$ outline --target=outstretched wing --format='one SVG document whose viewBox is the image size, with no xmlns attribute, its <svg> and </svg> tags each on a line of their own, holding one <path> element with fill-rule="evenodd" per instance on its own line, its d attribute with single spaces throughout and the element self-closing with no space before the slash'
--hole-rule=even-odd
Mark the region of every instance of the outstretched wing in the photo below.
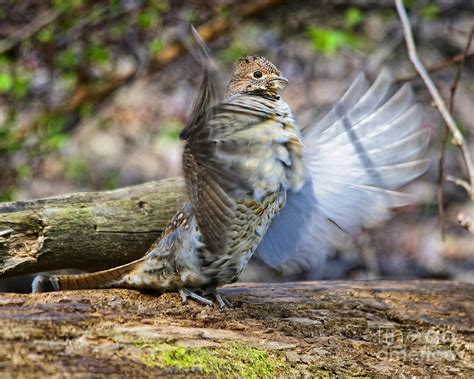
<svg viewBox="0 0 474 379">
<path fill-rule="evenodd" d="M 239 202 L 250 208 L 255 208 L 258 216 L 258 207 L 263 206 L 268 195 L 277 193 L 281 189 L 300 188 L 303 182 L 304 170 L 300 138 L 289 108 L 279 100 L 253 95 L 237 95 L 227 99 L 212 109 L 212 115 L 202 127 L 195 128 L 188 139 L 183 156 L 187 191 L 205 243 L 212 250 L 224 254 L 226 248 L 230 246 L 228 238 L 237 239 L 236 233 L 250 227 L 251 220 L 245 220 L 244 213 L 235 211 Z"/>
<path fill-rule="evenodd" d="M 210 54 L 205 43 L 195 28 L 191 27 L 192 33 L 197 45 L 197 50 L 190 50 L 193 54 L 196 60 L 202 65 L 203 73 L 202 81 L 188 121 L 185 127 L 180 134 L 180 139 L 186 140 L 194 129 L 205 123 L 209 116 L 209 112 L 213 106 L 217 105 L 222 98 L 223 94 L 223 90 L 217 66 Z"/>
<path fill-rule="evenodd" d="M 360 74 L 344 95 L 325 117 L 307 131 L 303 139 L 305 151 L 305 162 L 308 172 L 303 190 L 296 192 L 289 192 L 286 204 L 273 221 L 257 250 L 261 258 L 271 266 L 279 266 L 291 272 L 298 268 L 314 266 L 323 261 L 334 240 L 339 239 L 343 232 L 356 233 L 362 228 L 376 225 L 390 216 L 390 208 L 406 205 L 413 199 L 395 190 L 422 174 L 428 168 L 430 160 L 419 159 L 425 152 L 429 139 L 429 130 L 421 128 L 423 110 L 419 104 L 415 104 L 410 86 L 405 85 L 394 94 L 391 90 L 391 77 L 383 71 L 370 88 L 364 75 Z"/>
</svg>

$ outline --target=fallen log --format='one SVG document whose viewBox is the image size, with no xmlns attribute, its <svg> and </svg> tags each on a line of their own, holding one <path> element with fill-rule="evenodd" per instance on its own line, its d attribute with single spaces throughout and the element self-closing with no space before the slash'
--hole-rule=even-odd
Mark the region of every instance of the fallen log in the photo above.
<svg viewBox="0 0 474 379">
<path fill-rule="evenodd" d="M 182 179 L 176 178 L 125 188 L 113 191 L 82 193 L 58 197 L 28 201 L 0 204 L 0 274 L 2 278 L 48 270 L 75 268 L 87 271 L 93 271 L 108 268 L 129 262 L 142 256 L 160 234 L 184 199 L 184 183 Z"/>
<path fill-rule="evenodd" d="M 151 295 L 129 290 L 102 290 L 61 292 L 41 294 L 2 294 L 0 298 L 0 316 L 2 320 L 0 331 L 0 372 L 2 377 L 155 377 L 164 375 L 237 377 L 408 376 L 472 377 L 474 373 L 473 357 L 474 335 L 474 285 L 442 281 L 383 281 L 349 282 L 336 281 L 277 284 L 236 284 L 224 288 L 223 293 L 236 307 L 223 312 L 193 303 L 182 306 L 178 294 Z"/>
</svg>

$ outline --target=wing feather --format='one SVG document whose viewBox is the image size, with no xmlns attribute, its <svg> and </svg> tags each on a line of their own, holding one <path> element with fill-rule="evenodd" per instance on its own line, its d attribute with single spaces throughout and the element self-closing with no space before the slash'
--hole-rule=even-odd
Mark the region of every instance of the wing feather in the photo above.
<svg viewBox="0 0 474 379">
<path fill-rule="evenodd" d="M 302 159 L 302 147 L 291 113 L 279 100 L 260 96 L 240 94 L 222 101 L 209 112 L 206 123 L 192 130 L 188 138 L 183 156 L 185 168 L 186 188 L 193 207 L 204 242 L 212 251 L 224 254 L 230 245 L 229 241 L 235 238 L 232 225 L 240 222 L 237 203 L 247 199 L 254 199 L 258 202 L 267 196 L 293 186 L 291 172 Z M 300 148 L 293 153 L 295 148 L 293 144 L 299 144 Z"/>
<path fill-rule="evenodd" d="M 194 27 L 191 28 L 193 37 L 196 42 L 197 48 L 194 52 L 195 58 L 200 62 L 203 69 L 203 76 L 201 84 L 188 121 L 185 127 L 180 134 L 180 139 L 186 140 L 195 129 L 203 126 L 209 117 L 209 113 L 213 106 L 217 105 L 222 98 L 223 94 L 223 90 L 218 69 L 208 50 L 206 45 Z"/>
</svg>

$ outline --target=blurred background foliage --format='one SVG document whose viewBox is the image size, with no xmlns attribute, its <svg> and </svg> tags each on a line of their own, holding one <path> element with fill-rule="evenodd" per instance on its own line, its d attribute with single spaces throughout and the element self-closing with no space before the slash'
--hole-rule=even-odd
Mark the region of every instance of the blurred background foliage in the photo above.
<svg viewBox="0 0 474 379">
<path fill-rule="evenodd" d="M 183 46 L 183 41 L 189 40 L 189 24 L 196 25 L 211 47 L 226 80 L 236 59 L 248 53 L 259 53 L 273 60 L 292 82 L 283 96 L 289 102 L 302 126 L 314 121 L 335 101 L 354 75 L 363 69 L 372 80 L 383 67 L 388 68 L 399 83 L 410 81 L 420 100 L 429 105 L 430 99 L 423 85 L 417 79 L 407 58 L 398 18 L 392 1 L 344 0 L 327 1 L 227 0 L 182 1 L 170 0 L 44 0 L 0 1 L 0 201 L 22 200 L 85 190 L 110 189 L 181 174 L 181 147 L 177 135 L 185 122 L 200 79 L 200 68 Z M 447 184 L 448 238 L 444 243 L 439 240 L 436 201 L 436 169 L 434 163 L 429 172 L 408 189 L 419 196 L 419 205 L 400 210 L 390 223 L 367 233 L 338 251 L 324 272 L 307 273 L 308 277 L 370 277 L 379 276 L 444 277 L 471 280 L 474 269 L 474 246 L 472 238 L 455 225 L 455 214 L 460 208 L 471 210 L 467 196 L 454 186 Z M 474 4 L 470 1 L 456 0 L 422 1 L 407 0 L 406 4 L 410 11 L 421 55 L 428 67 L 448 61 L 443 68 L 432 74 L 447 99 L 456 68 L 449 60 L 462 52 L 474 19 Z M 456 99 L 455 116 L 469 139 L 473 126 L 474 82 L 472 52 L 468 57 Z M 429 155 L 436 160 L 441 122 L 435 111 L 427 106 L 426 127 L 431 128 L 433 137 Z M 449 148 L 446 165 L 449 173 L 463 176 L 456 150 Z M 256 278 L 249 269 L 249 279 Z"/>
</svg>

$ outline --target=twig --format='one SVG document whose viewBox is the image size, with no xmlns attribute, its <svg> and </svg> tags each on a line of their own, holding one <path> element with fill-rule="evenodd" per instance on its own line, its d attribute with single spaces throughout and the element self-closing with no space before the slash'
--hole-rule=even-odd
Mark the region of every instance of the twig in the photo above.
<svg viewBox="0 0 474 379">
<path fill-rule="evenodd" d="M 445 177 L 445 179 L 461 187 L 463 187 L 468 193 L 470 190 L 470 185 L 466 180 L 449 175 Z"/>
<path fill-rule="evenodd" d="M 461 74 L 463 70 L 465 61 L 469 51 L 472 42 L 474 31 L 474 26 L 473 26 L 470 31 L 465 47 L 463 51 L 462 58 L 459 65 L 452 85 L 450 89 L 451 90 L 451 94 L 449 106 L 449 112 L 452 113 L 454 109 L 454 99 L 458 84 L 460 80 Z"/>
<path fill-rule="evenodd" d="M 16 46 L 16 45 L 29 38 L 41 29 L 52 22 L 64 12 L 62 11 L 54 10 L 50 10 L 45 12 L 36 18 L 33 22 L 28 24 L 24 27 L 18 30 L 14 35 L 7 39 L 3 41 L 0 45 L 0 54 L 4 53 Z"/>
<path fill-rule="evenodd" d="M 444 166 L 446 147 L 449 134 L 449 129 L 445 124 L 442 140 L 440 146 L 440 152 L 438 164 L 438 192 L 437 190 L 438 198 L 439 219 L 440 225 L 440 231 L 442 240 L 445 240 L 445 220 L 444 197 L 444 191 L 443 187 L 444 177 Z M 459 64 L 457 69 L 456 74 L 450 89 L 451 93 L 449 104 L 449 112 L 452 114 L 454 110 L 454 98 L 464 65 L 466 57 L 470 48 L 474 32 L 474 27 L 472 27 L 462 55 L 462 59 Z"/>
<path fill-rule="evenodd" d="M 470 33 L 470 30 L 467 30 L 456 27 L 452 25 L 447 25 L 446 27 L 448 30 L 458 34 L 467 35 L 467 37 Z"/>
<path fill-rule="evenodd" d="M 422 78 L 430 93 L 438 110 L 442 116 L 453 135 L 452 143 L 460 147 L 467 169 L 469 177 L 469 188 L 468 193 L 470 198 L 474 200 L 474 169 L 469 150 L 462 134 L 456 124 L 440 94 L 418 56 L 409 20 L 405 9 L 402 0 L 395 0 L 396 7 L 400 17 L 402 24 L 410 60 L 419 74 Z"/>
<path fill-rule="evenodd" d="M 0 231 L 0 237 L 4 237 L 2 236 L 8 235 L 14 232 L 14 230 L 9 228 L 10 229 L 5 229 Z"/>
<path fill-rule="evenodd" d="M 433 73 L 444 69 L 474 56 L 474 51 L 466 53 L 466 55 L 462 54 L 457 55 L 448 59 L 437 63 L 431 66 L 426 69 L 428 73 Z M 396 83 L 400 84 L 406 82 L 411 81 L 419 77 L 418 73 L 400 77 L 396 79 Z"/>
<path fill-rule="evenodd" d="M 474 225 L 472 221 L 469 217 L 462 213 L 459 213 L 457 219 L 458 224 L 462 226 L 464 229 L 468 231 L 472 234 L 474 234 Z"/>
<path fill-rule="evenodd" d="M 446 146 L 448 141 L 449 133 L 449 128 L 445 125 L 443 129 L 443 134 L 439 150 L 438 170 L 437 189 L 437 197 L 439 217 L 440 231 L 441 238 L 444 242 L 446 233 L 445 222 L 446 217 L 445 212 L 444 201 L 444 189 L 443 185 L 444 181 L 444 166 Z"/>
</svg>

